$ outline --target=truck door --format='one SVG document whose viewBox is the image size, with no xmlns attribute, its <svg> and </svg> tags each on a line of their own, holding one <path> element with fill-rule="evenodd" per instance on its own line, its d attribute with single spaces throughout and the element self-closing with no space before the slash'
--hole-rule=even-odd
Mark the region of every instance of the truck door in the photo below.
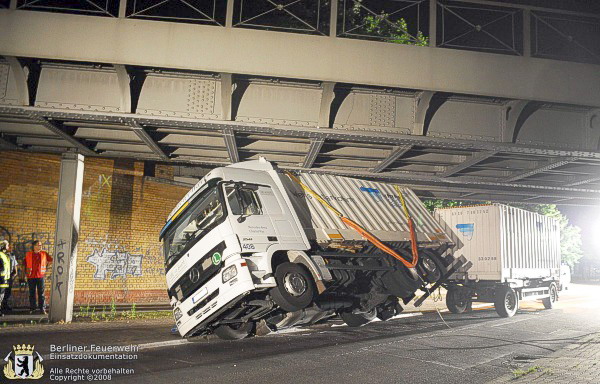
<svg viewBox="0 0 600 384">
<path fill-rule="evenodd" d="M 277 235 L 276 230 L 261 199 L 272 195 L 271 187 L 242 183 L 225 183 L 223 187 L 225 196 L 227 201 L 229 214 L 233 229 L 240 241 L 243 252 L 265 252 L 269 245 L 277 242 Z"/>
</svg>

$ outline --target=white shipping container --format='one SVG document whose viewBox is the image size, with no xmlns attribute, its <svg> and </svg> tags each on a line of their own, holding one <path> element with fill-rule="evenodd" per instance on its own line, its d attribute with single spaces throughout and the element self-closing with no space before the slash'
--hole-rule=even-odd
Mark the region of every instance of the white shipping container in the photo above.
<svg viewBox="0 0 600 384">
<path fill-rule="evenodd" d="M 393 184 L 369 181 L 338 176 L 310 173 L 299 173 L 298 178 L 346 217 L 356 222 L 383 241 L 390 242 L 397 241 L 410 241 L 410 234 L 407 220 L 398 195 Z M 327 242 L 341 237 L 346 240 L 364 240 L 360 234 L 348 227 L 329 209 L 312 196 L 303 190 L 301 186 L 283 173 L 279 173 L 281 179 L 293 206 L 308 237 L 319 242 Z M 450 239 L 416 195 L 409 188 L 401 188 L 408 210 L 415 224 L 415 231 L 420 246 L 438 246 L 442 243 L 449 243 Z"/>
<path fill-rule="evenodd" d="M 560 246 L 560 233 L 558 221 L 549 217 L 524 210 L 499 204 L 437 209 L 434 216 L 450 235 L 455 244 L 454 257 L 462 255 L 474 265 L 467 271 L 470 280 L 486 280 L 506 282 L 512 280 L 558 277 L 561 263 Z"/>
</svg>

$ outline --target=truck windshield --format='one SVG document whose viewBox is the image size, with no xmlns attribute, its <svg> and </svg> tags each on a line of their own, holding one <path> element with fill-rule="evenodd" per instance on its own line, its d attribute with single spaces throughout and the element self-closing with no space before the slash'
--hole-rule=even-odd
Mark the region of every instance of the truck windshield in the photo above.
<svg viewBox="0 0 600 384">
<path fill-rule="evenodd" d="M 218 187 L 215 182 L 194 199 L 189 208 L 174 222 L 164 238 L 164 249 L 165 261 L 167 268 L 174 264 L 177 260 L 203 236 L 223 220 L 224 212 Z"/>
</svg>

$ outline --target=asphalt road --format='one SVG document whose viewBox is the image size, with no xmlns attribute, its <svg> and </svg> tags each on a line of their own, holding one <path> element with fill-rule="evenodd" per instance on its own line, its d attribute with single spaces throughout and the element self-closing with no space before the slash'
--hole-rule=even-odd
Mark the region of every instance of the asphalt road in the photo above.
<svg viewBox="0 0 600 384">
<path fill-rule="evenodd" d="M 223 341 L 214 339 L 185 343 L 169 335 L 166 323 L 152 324 L 141 330 L 130 324 L 108 326 L 103 330 L 87 330 L 83 327 L 65 328 L 59 332 L 37 331 L 36 349 L 43 353 L 46 372 L 43 382 L 49 382 L 51 368 L 128 368 L 135 372 L 128 375 L 112 375 L 110 379 L 95 382 L 134 383 L 195 383 L 199 382 L 222 383 L 364 383 L 482 383 L 505 374 L 516 368 L 531 365 L 533 360 L 547 355 L 589 334 L 600 330 L 600 286 L 574 286 L 564 293 L 553 310 L 544 310 L 542 304 L 537 302 L 522 303 L 522 309 L 511 319 L 499 318 L 492 308 L 479 308 L 464 316 L 433 312 L 381 322 L 375 322 L 359 328 L 349 328 L 338 323 L 323 325 L 237 341 Z M 49 359 L 49 344 L 106 344 L 140 343 L 140 337 L 144 337 L 136 360 L 109 360 L 60 361 Z M 34 335 L 23 330 L 1 334 L 4 341 L 31 340 Z"/>
</svg>

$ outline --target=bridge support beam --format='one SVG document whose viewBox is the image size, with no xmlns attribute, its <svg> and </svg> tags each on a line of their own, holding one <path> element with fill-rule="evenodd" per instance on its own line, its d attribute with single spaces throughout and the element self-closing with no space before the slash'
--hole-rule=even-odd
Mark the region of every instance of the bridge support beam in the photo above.
<svg viewBox="0 0 600 384">
<path fill-rule="evenodd" d="M 83 180 L 84 164 L 84 157 L 79 154 L 70 152 L 63 155 L 61 162 L 57 212 L 57 221 L 55 235 L 54 260 L 53 266 L 50 310 L 49 321 L 54 322 L 64 321 L 68 323 L 72 321 L 77 255 Z"/>
<path fill-rule="evenodd" d="M 473 155 L 467 159 L 463 162 L 453 167 L 450 167 L 443 172 L 437 176 L 444 177 L 448 177 L 457 173 L 474 165 L 479 163 L 484 160 L 495 155 L 498 151 L 485 151 L 480 153 Z"/>
<path fill-rule="evenodd" d="M 221 118 L 223 120 L 228 120 L 228 121 L 232 119 L 232 102 L 233 82 L 233 78 L 232 74 L 228 73 L 220 73 L 221 81 L 221 107 L 222 111 Z"/>
<path fill-rule="evenodd" d="M 402 156 L 412 148 L 412 145 L 401 145 L 403 146 L 398 146 L 393 149 L 388 157 L 380 162 L 372 171 L 374 173 L 379 173 L 381 172 L 391 165 L 391 164 Z"/>
<path fill-rule="evenodd" d="M 426 134 L 425 119 L 430 106 L 431 100 L 436 92 L 427 91 L 419 92 L 415 99 L 414 116 L 412 134 L 422 136 Z"/>
<path fill-rule="evenodd" d="M 232 128 L 226 127 L 228 128 L 223 129 L 223 136 L 224 140 L 231 163 L 236 163 L 240 161 L 239 153 L 235 137 L 235 133 Z"/>
<path fill-rule="evenodd" d="M 8 63 L 15 82 L 18 94 L 20 104 L 25 106 L 29 106 L 29 93 L 27 81 L 27 74 L 24 68 L 16 57 L 10 56 L 3 56 Z"/>
<path fill-rule="evenodd" d="M 162 160 L 169 160 L 169 156 L 162 150 L 158 144 L 148 133 L 143 126 L 136 121 L 132 119 L 128 124 L 133 132 L 137 135 L 139 139 L 145 143 L 152 151 L 156 155 Z"/>
<path fill-rule="evenodd" d="M 508 182 L 513 182 L 540 173 L 562 166 L 577 160 L 577 158 L 571 157 L 565 159 L 565 158 L 548 162 L 533 169 L 520 173 L 516 174 L 504 179 L 503 181 Z"/>
<path fill-rule="evenodd" d="M 302 165 L 303 168 L 311 168 L 313 165 L 322 147 L 325 140 L 322 138 L 312 138 L 310 144 L 307 154 Z"/>
</svg>

